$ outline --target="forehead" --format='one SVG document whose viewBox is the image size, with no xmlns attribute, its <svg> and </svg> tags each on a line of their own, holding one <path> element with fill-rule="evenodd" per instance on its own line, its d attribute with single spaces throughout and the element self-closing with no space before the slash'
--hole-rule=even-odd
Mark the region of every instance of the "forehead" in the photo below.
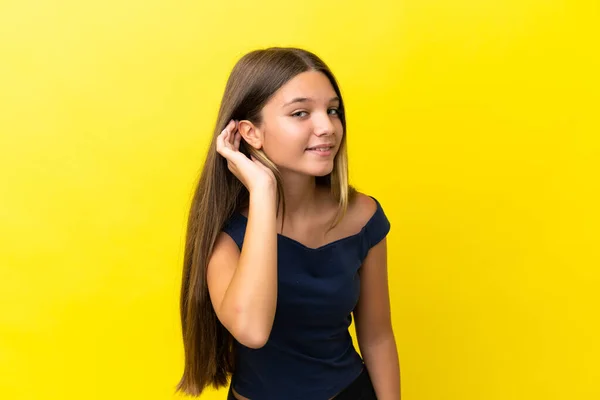
<svg viewBox="0 0 600 400">
<path fill-rule="evenodd" d="M 328 102 L 331 98 L 337 95 L 331 83 L 326 75 L 317 71 L 308 71 L 299 74 L 286 83 L 277 91 L 273 97 L 273 101 L 279 103 L 287 103 L 299 97 L 303 97 L 312 99 L 318 102 Z"/>
</svg>

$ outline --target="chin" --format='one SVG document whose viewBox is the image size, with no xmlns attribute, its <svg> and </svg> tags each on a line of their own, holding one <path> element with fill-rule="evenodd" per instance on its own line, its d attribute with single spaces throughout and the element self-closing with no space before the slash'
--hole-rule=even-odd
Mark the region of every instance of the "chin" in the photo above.
<svg viewBox="0 0 600 400">
<path fill-rule="evenodd" d="M 317 177 L 323 177 L 329 175 L 333 170 L 333 166 L 332 166 L 328 168 L 323 168 L 316 170 L 311 171 L 311 175 Z"/>
<path fill-rule="evenodd" d="M 334 163 L 332 158 L 329 162 L 325 161 L 316 162 L 313 160 L 295 166 L 280 164 L 276 164 L 281 171 L 288 171 L 297 174 L 316 177 L 323 177 L 331 174 L 334 168 Z"/>
</svg>

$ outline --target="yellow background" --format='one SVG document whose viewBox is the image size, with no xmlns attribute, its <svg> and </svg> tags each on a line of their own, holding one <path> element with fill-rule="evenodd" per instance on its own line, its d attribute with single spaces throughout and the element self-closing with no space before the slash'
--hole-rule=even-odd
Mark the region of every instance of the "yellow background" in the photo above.
<svg viewBox="0 0 600 400">
<path fill-rule="evenodd" d="M 320 54 L 338 76 L 347 105 L 352 184 L 380 200 L 394 226 L 389 236 L 389 263 L 394 325 L 401 362 L 403 400 L 600 399 L 600 290 L 599 185 L 600 160 L 599 1 L 552 1 L 414 0 L 379 2 L 183 1 L 149 0 L 62 1 L 1 0 L 0 15 L 0 399 L 171 399 L 182 368 L 178 299 L 186 212 L 229 71 L 244 52 L 271 45 L 299 45 Z M 207 392 L 206 399 L 224 399 L 225 392 Z"/>
</svg>

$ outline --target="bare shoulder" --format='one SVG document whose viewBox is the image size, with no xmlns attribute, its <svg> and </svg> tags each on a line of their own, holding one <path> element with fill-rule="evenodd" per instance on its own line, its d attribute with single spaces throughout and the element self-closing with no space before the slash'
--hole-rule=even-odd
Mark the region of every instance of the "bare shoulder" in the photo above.
<svg viewBox="0 0 600 400">
<path fill-rule="evenodd" d="M 364 193 L 356 192 L 350 201 L 347 212 L 348 223 L 353 226 L 354 230 L 359 230 L 366 225 L 375 213 L 377 209 L 377 205 L 374 199 L 370 196 Z"/>
</svg>

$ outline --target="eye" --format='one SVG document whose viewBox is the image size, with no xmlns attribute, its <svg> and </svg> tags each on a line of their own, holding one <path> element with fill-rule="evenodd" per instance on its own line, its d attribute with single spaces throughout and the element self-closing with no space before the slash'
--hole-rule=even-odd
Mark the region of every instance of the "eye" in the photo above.
<svg viewBox="0 0 600 400">
<path fill-rule="evenodd" d="M 302 117 L 308 114 L 306 111 L 298 111 L 294 113 L 293 112 L 292 116 L 297 117 Z M 303 114 L 305 115 L 300 115 Z"/>
<path fill-rule="evenodd" d="M 333 110 L 334 114 L 332 115 L 338 115 L 340 114 L 339 109 L 335 108 L 331 108 L 333 109 L 329 109 L 329 112 L 332 112 Z"/>
</svg>

